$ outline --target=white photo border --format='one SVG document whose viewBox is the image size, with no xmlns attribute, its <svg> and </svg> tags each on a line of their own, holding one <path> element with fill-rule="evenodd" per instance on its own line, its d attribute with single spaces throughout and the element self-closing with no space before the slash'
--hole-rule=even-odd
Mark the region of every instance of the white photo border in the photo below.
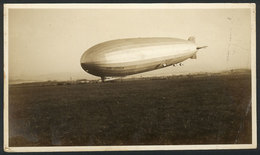
<svg viewBox="0 0 260 155">
<path fill-rule="evenodd" d="M 257 92 L 256 91 L 256 5 L 253 3 L 202 3 L 193 4 L 195 3 L 175 4 L 170 3 L 142 4 L 98 4 L 75 4 L 68 4 L 4 4 L 4 122 L 4 151 L 9 152 L 65 152 L 88 151 L 140 151 L 147 150 L 145 151 L 160 150 L 208 150 L 231 149 L 257 149 L 257 122 L 256 115 L 257 117 L 256 96 Z M 243 9 L 243 8 L 251 10 L 251 80 L 252 104 L 251 108 L 252 112 L 252 144 L 236 144 L 206 145 L 148 145 L 126 146 L 63 146 L 37 147 L 9 147 L 9 133 L 8 110 L 8 66 L 8 14 L 9 9 L 233 9 L 231 8 L 238 9 Z"/>
</svg>

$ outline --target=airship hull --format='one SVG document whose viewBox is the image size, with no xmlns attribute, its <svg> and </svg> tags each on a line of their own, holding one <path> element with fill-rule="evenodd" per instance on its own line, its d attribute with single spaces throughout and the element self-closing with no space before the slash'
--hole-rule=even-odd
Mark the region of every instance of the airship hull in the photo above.
<svg viewBox="0 0 260 155">
<path fill-rule="evenodd" d="M 158 60 L 152 60 L 149 62 L 136 62 L 124 64 L 98 64 L 100 65 L 94 64 L 87 64 L 81 63 L 82 68 L 88 72 L 89 73 L 97 76 L 106 77 L 104 76 L 114 77 L 125 76 L 140 73 L 154 70 L 162 68 L 175 64 L 179 63 L 193 56 L 195 54 L 193 53 L 187 55 L 170 59 Z"/>
<path fill-rule="evenodd" d="M 197 51 L 197 47 L 193 41 L 179 39 L 173 38 L 133 38 L 131 39 L 124 39 L 114 40 L 102 43 L 95 46 L 89 49 L 82 55 L 81 60 L 81 65 L 84 70 L 89 73 L 97 76 L 104 77 L 117 77 L 140 73 L 166 67 L 183 61 L 194 56 Z"/>
</svg>

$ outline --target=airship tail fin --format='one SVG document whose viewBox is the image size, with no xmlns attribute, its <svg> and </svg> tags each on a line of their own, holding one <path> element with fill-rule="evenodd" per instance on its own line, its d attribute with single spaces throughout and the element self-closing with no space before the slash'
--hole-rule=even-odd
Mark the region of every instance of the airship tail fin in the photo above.
<svg viewBox="0 0 260 155">
<path fill-rule="evenodd" d="M 207 48 L 209 46 L 199 46 L 201 47 L 197 47 L 197 50 L 204 48 Z"/>
<path fill-rule="evenodd" d="M 188 41 L 190 41 L 194 43 L 195 43 L 195 37 L 194 36 L 190 36 L 188 39 Z"/>
</svg>

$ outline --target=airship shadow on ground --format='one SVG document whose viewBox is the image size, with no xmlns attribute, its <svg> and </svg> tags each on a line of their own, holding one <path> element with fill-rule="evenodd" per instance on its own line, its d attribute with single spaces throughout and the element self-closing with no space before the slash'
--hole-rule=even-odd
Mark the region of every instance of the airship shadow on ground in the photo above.
<svg viewBox="0 0 260 155">
<path fill-rule="evenodd" d="M 196 59 L 196 54 L 199 49 L 205 48 L 208 46 L 197 46 L 195 43 L 195 37 L 190 37 L 186 40 L 175 38 L 162 38 L 133 38 L 121 39 L 113 40 L 98 44 L 92 47 L 85 52 L 82 56 L 80 62 L 83 69 L 87 72 L 91 74 L 96 76 L 100 76 L 103 82 L 110 77 L 122 77 L 134 74 L 150 71 L 174 65 L 183 61 L 190 58 L 192 59 Z"/>
</svg>

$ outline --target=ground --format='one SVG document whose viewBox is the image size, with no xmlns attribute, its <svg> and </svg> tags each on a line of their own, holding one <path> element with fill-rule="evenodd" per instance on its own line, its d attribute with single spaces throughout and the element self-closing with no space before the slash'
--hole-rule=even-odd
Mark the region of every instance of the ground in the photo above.
<svg viewBox="0 0 260 155">
<path fill-rule="evenodd" d="M 224 74 L 169 77 L 164 79 L 128 80 L 104 83 L 90 83 L 63 85 L 43 85 L 35 84 L 30 85 L 22 84 L 9 86 L 9 129 L 10 135 L 9 142 L 10 146 L 54 146 L 64 145 L 69 146 L 74 145 L 78 146 L 109 145 L 143 145 L 150 144 L 154 145 L 169 144 L 250 144 L 251 140 L 251 77 L 250 72 L 240 73 L 230 73 Z"/>
</svg>

